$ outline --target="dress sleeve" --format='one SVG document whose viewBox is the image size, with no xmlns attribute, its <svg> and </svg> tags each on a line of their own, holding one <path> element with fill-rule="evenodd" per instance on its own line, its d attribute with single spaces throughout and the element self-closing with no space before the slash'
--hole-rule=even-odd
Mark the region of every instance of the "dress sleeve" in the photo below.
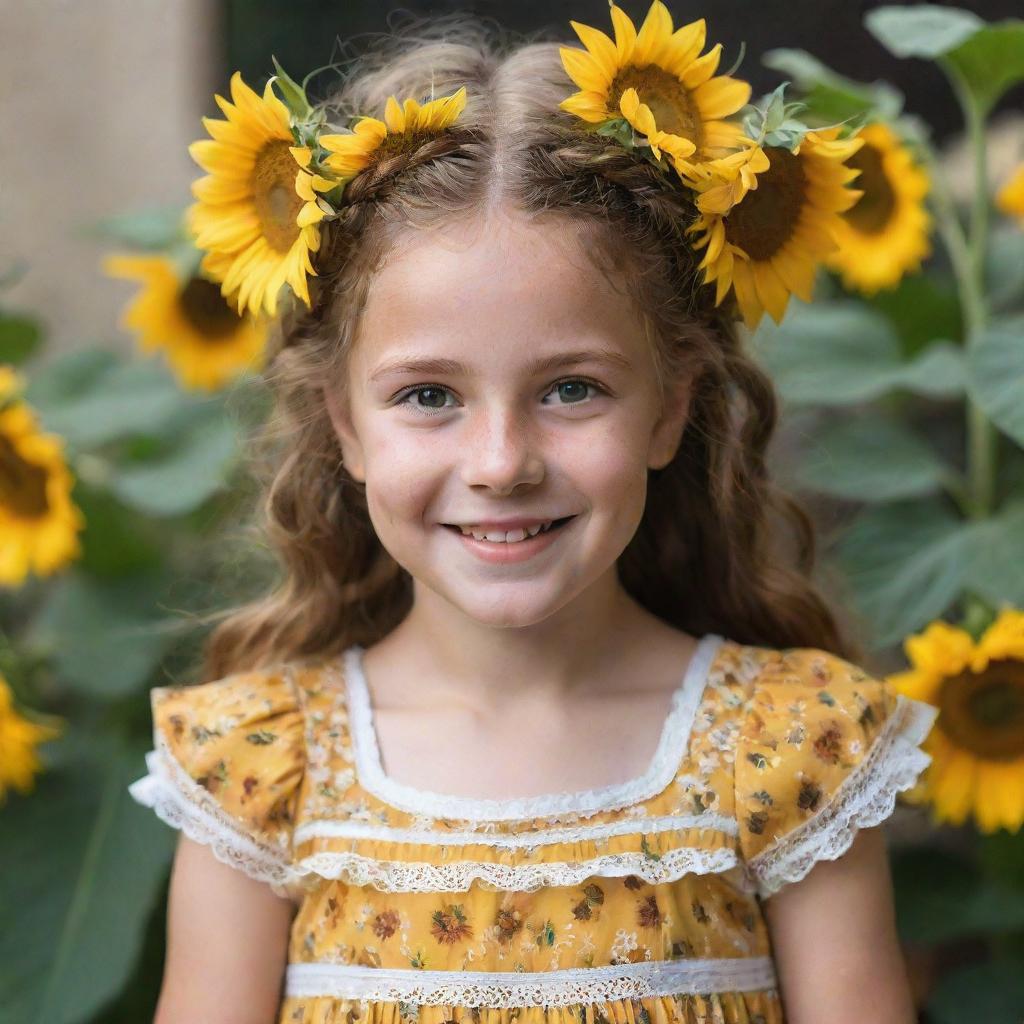
<svg viewBox="0 0 1024 1024">
<path fill-rule="evenodd" d="M 817 861 L 837 859 L 849 848 L 858 829 L 877 825 L 893 813 L 898 793 L 911 787 L 932 758 L 920 748 L 938 712 L 935 707 L 894 692 L 889 685 L 832 653 L 813 648 L 794 648 L 776 652 L 754 683 L 738 733 L 735 766 L 735 792 L 740 851 L 762 899 L 805 876 Z"/>
<path fill-rule="evenodd" d="M 305 765 L 304 717 L 296 685 L 286 670 L 244 672 L 204 684 L 180 688 L 158 687 L 150 691 L 153 725 L 153 748 L 146 756 L 147 774 L 127 787 L 134 801 L 152 808 L 159 818 L 196 841 L 210 846 L 216 858 L 270 885 L 278 895 L 293 896 L 296 877 L 291 866 L 292 833 Z"/>
</svg>

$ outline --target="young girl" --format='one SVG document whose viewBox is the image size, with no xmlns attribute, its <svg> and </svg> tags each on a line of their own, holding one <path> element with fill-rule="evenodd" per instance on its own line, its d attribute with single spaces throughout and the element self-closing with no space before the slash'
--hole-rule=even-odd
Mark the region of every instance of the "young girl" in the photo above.
<svg viewBox="0 0 1024 1024">
<path fill-rule="evenodd" d="M 918 748 L 935 714 L 849 663 L 832 616 L 808 580 L 813 540 L 805 516 L 768 481 L 764 461 L 777 410 L 770 383 L 740 348 L 734 319 L 779 311 L 773 288 L 799 278 L 821 239 L 801 217 L 834 217 L 854 200 L 843 159 L 855 148 L 833 133 L 808 133 L 798 153 L 744 138 L 735 117 L 750 87 L 715 71 L 720 46 L 704 54 L 704 21 L 678 29 L 657 2 L 640 29 L 613 7 L 614 38 L 574 23 L 586 51 L 539 42 L 512 49 L 473 22 L 437 22 L 369 57 L 348 78 L 328 123 L 283 74 L 260 96 L 239 80 L 194 156 L 211 174 L 197 183 L 193 221 L 208 270 L 242 309 L 276 311 L 279 294 L 294 293 L 270 372 L 279 400 L 264 513 L 284 574 L 275 592 L 228 617 L 212 635 L 204 684 L 152 690 L 155 748 L 131 794 L 182 832 L 171 881 L 167 962 L 156 1021 L 320 1024 L 628 1022 L 690 1024 L 909 1024 L 914 1016 L 895 931 L 881 823 L 929 760 Z M 736 239 L 727 230 L 763 225 L 766 247 L 804 241 L 780 278 L 751 271 L 757 251 L 714 264 Z M 774 188 L 768 162 L 780 174 L 801 166 L 814 186 L 801 198 Z M 782 554 L 785 539 L 796 540 L 797 569 Z"/>
</svg>

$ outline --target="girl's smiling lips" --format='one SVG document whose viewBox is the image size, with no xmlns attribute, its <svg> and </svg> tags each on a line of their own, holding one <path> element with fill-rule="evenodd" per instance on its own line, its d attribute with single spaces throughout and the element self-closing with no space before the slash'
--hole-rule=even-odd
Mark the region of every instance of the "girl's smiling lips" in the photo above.
<svg viewBox="0 0 1024 1024">
<path fill-rule="evenodd" d="M 576 515 L 553 520 L 529 519 L 504 520 L 501 527 L 490 526 L 490 530 L 497 533 L 518 529 L 525 532 L 527 526 L 519 525 L 511 526 L 507 524 L 527 524 L 530 528 L 546 522 L 553 522 L 550 527 L 524 539 L 511 542 L 485 540 L 476 538 L 470 533 L 462 533 L 464 528 L 454 524 L 441 524 L 447 529 L 475 556 L 485 562 L 502 565 L 527 561 L 554 543 L 561 534 L 561 528 L 575 519 Z M 474 523 L 475 533 L 489 532 Z"/>
<path fill-rule="evenodd" d="M 572 518 L 552 516 L 553 517 L 529 518 L 513 518 L 500 520 L 488 519 L 471 520 L 459 523 L 445 523 L 441 525 L 470 529 L 475 527 L 480 532 L 486 532 L 490 530 L 507 532 L 516 529 L 528 529 L 564 518 Z"/>
</svg>

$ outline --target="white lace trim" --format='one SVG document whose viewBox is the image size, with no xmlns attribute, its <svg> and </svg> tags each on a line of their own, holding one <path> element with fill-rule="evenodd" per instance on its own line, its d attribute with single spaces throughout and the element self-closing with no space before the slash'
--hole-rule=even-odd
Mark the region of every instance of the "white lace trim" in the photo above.
<svg viewBox="0 0 1024 1024">
<path fill-rule="evenodd" d="M 409 1002 L 415 1004 L 473 1006 L 504 1008 L 532 1006 L 565 1006 L 686 994 L 700 994 L 775 989 L 778 981 L 771 957 L 756 957 L 654 961 L 543 972 L 473 972 L 382 968 L 316 962 L 287 965 L 284 997 L 303 998 L 330 998 Z"/>
<path fill-rule="evenodd" d="M 294 840 L 296 844 L 315 838 L 338 839 L 363 839 L 443 846 L 479 845 L 507 849 L 531 849 L 539 846 L 592 839 L 598 840 L 620 835 L 652 833 L 690 829 L 711 830 L 733 836 L 738 835 L 737 818 L 710 812 L 700 814 L 653 817 L 635 817 L 597 824 L 505 834 L 391 828 L 347 819 L 325 819 L 308 821 L 295 829 Z"/>
<path fill-rule="evenodd" d="M 295 879 L 290 866 L 275 852 L 261 845 L 241 830 L 238 823 L 220 807 L 210 793 L 191 779 L 175 760 L 157 735 L 157 749 L 148 752 L 145 758 L 149 773 L 128 786 L 128 791 L 135 801 L 152 809 L 162 821 L 196 841 L 210 847 L 215 856 L 224 863 L 241 870 L 254 879 L 271 883 L 279 895 L 289 891 L 285 887 Z"/>
<path fill-rule="evenodd" d="M 752 858 L 747 862 L 763 898 L 769 896 L 784 885 L 802 879 L 819 860 L 836 860 L 849 849 L 858 830 L 879 824 L 893 813 L 898 793 L 911 788 L 933 758 L 918 747 L 927 736 L 939 709 L 897 693 L 897 706 L 860 764 L 844 779 L 827 805 L 801 825 Z"/>
<path fill-rule="evenodd" d="M 740 864 L 737 852 L 731 848 L 711 850 L 687 846 L 658 855 L 635 852 L 603 855 L 586 861 L 512 865 L 472 861 L 457 861 L 436 865 L 425 862 L 382 861 L 350 852 L 322 852 L 300 859 L 295 867 L 323 878 L 342 879 L 352 885 L 373 887 L 386 892 L 463 892 L 476 880 L 498 890 L 531 891 L 544 887 L 574 886 L 593 876 L 616 877 L 635 875 L 652 884 L 670 882 L 688 874 L 720 873 Z"/>
<path fill-rule="evenodd" d="M 413 813 L 448 819 L 518 821 L 568 812 L 585 815 L 627 806 L 658 794 L 672 781 L 686 752 L 693 723 L 712 665 L 724 637 L 709 633 L 700 639 L 672 702 L 652 761 L 643 775 L 627 782 L 600 788 L 504 800 L 463 797 L 422 790 L 390 778 L 383 769 L 368 688 L 362 666 L 363 647 L 355 643 L 341 657 L 348 700 L 352 742 L 359 784 L 368 792 L 396 808 Z"/>
</svg>

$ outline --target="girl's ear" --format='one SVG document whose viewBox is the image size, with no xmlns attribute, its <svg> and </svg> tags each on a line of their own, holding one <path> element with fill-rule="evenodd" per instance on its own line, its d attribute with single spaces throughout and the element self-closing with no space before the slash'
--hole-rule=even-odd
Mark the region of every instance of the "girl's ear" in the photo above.
<svg viewBox="0 0 1024 1024">
<path fill-rule="evenodd" d="M 351 477 L 358 482 L 365 482 L 364 452 L 350 417 L 347 400 L 331 387 L 324 386 L 323 391 L 327 411 L 342 451 L 343 464 Z"/>
<path fill-rule="evenodd" d="M 678 450 L 688 419 L 691 394 L 691 382 L 688 375 L 676 379 L 668 386 L 661 418 L 653 425 L 648 458 L 648 467 L 652 469 L 661 469 L 670 463 Z"/>
</svg>

